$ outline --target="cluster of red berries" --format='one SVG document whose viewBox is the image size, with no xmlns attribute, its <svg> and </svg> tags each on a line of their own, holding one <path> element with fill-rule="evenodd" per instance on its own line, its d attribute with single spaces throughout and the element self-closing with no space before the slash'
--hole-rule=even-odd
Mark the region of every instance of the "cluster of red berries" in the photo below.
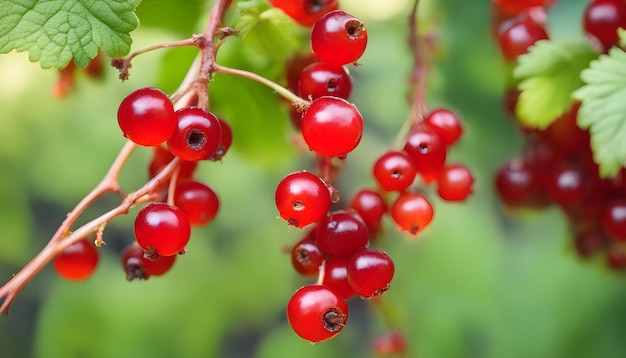
<svg viewBox="0 0 626 358">
<path fill-rule="evenodd" d="M 306 55 L 289 62 L 287 67 L 288 87 L 312 103 L 301 114 L 294 110 L 294 125 L 301 130 L 303 141 L 317 156 L 323 178 L 309 171 L 294 172 L 283 178 L 276 188 L 276 203 L 280 216 L 293 226 L 300 228 L 311 227 L 291 249 L 291 262 L 296 272 L 307 277 L 317 277 L 317 283 L 301 287 L 291 298 L 287 307 L 288 320 L 296 334 L 305 339 L 314 342 L 330 339 L 342 330 L 348 318 L 348 306 L 345 300 L 358 296 L 369 298 L 380 295 L 388 290 L 394 274 L 393 260 L 384 252 L 370 247 L 370 239 L 378 234 L 383 216 L 388 212 L 400 229 L 416 234 L 427 226 L 433 218 L 433 207 L 422 194 L 409 189 L 418 175 L 427 183 L 438 182 L 440 196 L 447 200 L 462 201 L 470 194 L 473 181 L 472 173 L 461 164 L 445 165 L 447 148 L 458 140 L 462 132 L 460 121 L 453 112 L 443 109 L 434 110 L 418 125 L 413 128 L 402 151 L 390 151 L 381 156 L 374 165 L 372 174 L 378 185 L 377 190 L 363 189 L 357 193 L 347 209 L 331 210 L 331 206 L 339 200 L 337 192 L 332 186 L 332 158 L 344 159 L 359 143 L 363 129 L 363 120 L 356 107 L 347 101 L 352 89 L 352 80 L 346 66 L 357 61 L 365 50 L 367 38 L 366 28 L 360 20 L 340 10 L 332 10 L 320 16 L 311 29 L 312 55 Z M 384 197 L 392 192 L 399 194 L 389 210 Z M 299 1 L 306 8 L 316 2 Z M 288 8 L 283 11 L 294 17 Z"/>
<path fill-rule="evenodd" d="M 148 171 L 150 178 L 155 176 L 174 159 L 178 158 L 178 167 L 174 179 L 174 191 L 169 190 L 170 182 L 163 183 L 159 189 L 163 194 L 159 201 L 151 203 L 140 210 L 135 219 L 134 232 L 136 243 L 126 248 L 122 255 L 122 264 L 128 280 L 137 278 L 142 279 L 163 274 L 171 268 L 177 254 L 183 253 L 191 235 L 191 227 L 207 225 L 213 220 L 219 210 L 219 197 L 210 185 L 193 178 L 198 162 L 204 160 L 220 160 L 232 144 L 232 130 L 228 123 L 208 111 L 195 107 L 186 107 L 176 110 L 167 95 L 158 89 L 149 87 L 136 90 L 123 99 L 118 110 L 118 123 L 124 135 L 136 144 L 154 148 Z M 97 264 L 97 249 L 85 239 L 70 246 L 54 260 L 57 271 L 65 278 L 83 280 L 92 274 Z M 167 194 L 174 195 L 170 199 Z M 166 141 L 167 147 L 162 146 Z"/>
<path fill-rule="evenodd" d="M 592 157 L 589 132 L 578 127 L 577 119 L 580 103 L 574 102 L 571 107 L 544 130 L 520 126 L 525 142 L 524 153 L 505 162 L 495 174 L 494 183 L 497 192 L 503 202 L 510 208 L 524 207 L 538 209 L 554 203 L 564 212 L 570 223 L 574 245 L 579 255 L 585 258 L 590 257 L 599 252 L 603 252 L 610 267 L 618 270 L 626 267 L 626 214 L 626 169 L 613 179 L 600 179 L 598 167 Z M 599 52 L 605 52 L 618 42 L 617 28 L 626 27 L 626 2 L 622 0 L 592 0 L 585 9 L 583 23 L 588 37 Z M 523 38 L 505 31 L 500 33 L 499 40 L 504 57 L 514 61 L 518 55 L 525 53 L 536 40 L 548 37 L 542 24 L 535 22 L 533 26 L 543 29 L 541 36 Z M 506 92 L 504 103 L 508 113 L 514 116 L 518 92 L 515 88 Z M 527 12 L 523 11 L 513 22 L 527 22 L 529 17 Z M 536 11 L 529 7 L 526 11 Z"/>
</svg>

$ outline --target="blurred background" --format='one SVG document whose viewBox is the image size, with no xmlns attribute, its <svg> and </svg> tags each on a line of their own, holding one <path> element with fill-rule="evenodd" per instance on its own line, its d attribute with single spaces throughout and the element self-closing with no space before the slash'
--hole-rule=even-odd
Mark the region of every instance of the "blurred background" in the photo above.
<svg viewBox="0 0 626 358">
<path fill-rule="evenodd" d="M 427 29 L 436 29 L 440 50 L 428 81 L 428 107 L 450 107 L 463 117 L 465 132 L 463 139 L 449 154 L 450 161 L 466 163 L 477 177 L 473 196 L 462 205 L 439 201 L 434 192 L 428 193 L 436 209 L 434 223 L 415 240 L 397 232 L 388 220 L 379 244 L 395 261 L 396 273 L 390 290 L 377 307 L 359 299 L 350 300 L 350 318 L 342 333 L 330 341 L 312 345 L 293 334 L 285 318 L 285 307 L 294 290 L 310 281 L 297 276 L 285 251 L 303 235 L 277 217 L 273 194 L 277 183 L 290 171 L 314 168 L 310 155 L 299 153 L 290 141 L 293 131 L 286 112 L 272 92 L 247 80 L 217 75 L 211 86 L 211 108 L 232 122 L 234 146 L 221 163 L 201 163 L 197 177 L 213 186 L 220 195 L 222 209 L 209 227 L 194 229 L 187 251 L 168 274 L 145 281 L 126 282 L 119 254 L 133 239 L 132 224 L 138 208 L 108 224 L 99 267 L 90 279 L 81 283 L 63 281 L 49 265 L 16 298 L 9 317 L 0 319 L 0 357 L 16 357 L 372 357 L 371 340 L 396 328 L 405 333 L 410 357 L 623 357 L 626 350 L 626 278 L 608 270 L 602 260 L 581 261 L 573 248 L 565 220 L 557 209 L 512 212 L 502 207 L 492 189 L 492 175 L 502 162 L 520 152 L 522 138 L 502 110 L 501 99 L 509 68 L 501 61 L 492 37 L 490 1 L 421 0 L 420 18 Z M 196 53 L 193 49 L 158 50 L 135 59 L 129 81 L 121 83 L 112 67 L 98 81 L 77 73 L 75 90 L 59 100 L 50 93 L 59 73 L 29 63 L 27 54 L 0 55 L 0 281 L 7 281 L 41 249 L 73 206 L 99 182 L 124 142 L 116 122 L 117 107 L 124 96 L 140 86 L 158 86 L 169 93 L 175 90 Z M 342 8 L 365 21 L 369 35 L 368 48 L 358 67 L 351 69 L 355 86 L 351 99 L 364 115 L 366 124 L 363 142 L 349 157 L 338 185 L 344 202 L 361 188 L 375 186 L 369 172 L 375 158 L 387 150 L 408 114 L 407 81 L 412 61 L 406 42 L 409 0 L 368 1 L 340 0 Z M 133 50 L 157 43 L 180 39 L 203 30 L 210 4 L 197 1 L 144 0 L 137 11 L 142 24 L 134 33 Z M 281 71 L 283 64 L 253 53 L 233 37 L 221 48 L 218 62 L 235 67 L 251 69 L 271 78 Z M 562 0 L 551 11 L 548 24 L 552 38 L 580 37 L 584 0 Z M 150 150 L 143 148 L 135 152 L 120 176 L 123 189 L 129 193 L 146 182 Z M 120 203 L 114 195 L 99 200 L 79 222 L 84 222 Z M 237 17 L 230 12 L 225 24 Z"/>
</svg>

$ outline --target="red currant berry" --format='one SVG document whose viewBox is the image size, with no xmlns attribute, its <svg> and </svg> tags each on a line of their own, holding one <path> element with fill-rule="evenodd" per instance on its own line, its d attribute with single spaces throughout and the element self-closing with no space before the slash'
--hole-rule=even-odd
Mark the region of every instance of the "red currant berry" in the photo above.
<svg viewBox="0 0 626 358">
<path fill-rule="evenodd" d="M 319 247 L 328 255 L 343 256 L 347 256 L 366 247 L 369 242 L 369 233 L 366 225 L 357 213 L 349 211 L 342 210 L 334 212 L 320 220 L 316 226 L 315 233 Z"/>
<path fill-rule="evenodd" d="M 312 151 L 325 156 L 344 156 L 356 148 L 361 139 L 363 131 L 363 119 L 356 106 L 341 98 L 333 97 L 320 97 L 312 102 L 308 109 L 304 112 L 301 122 L 302 133 L 304 140 Z"/>
<path fill-rule="evenodd" d="M 99 259 L 99 254 L 95 245 L 86 239 L 81 239 L 70 245 L 57 255 L 53 261 L 53 265 L 58 274 L 62 277 L 68 280 L 81 281 L 86 279 L 92 275 L 98 265 Z"/>
<path fill-rule="evenodd" d="M 500 9 L 505 15 L 509 17 L 513 17 L 517 16 L 534 7 L 546 7 L 550 5 L 554 0 L 493 0 L 494 5 Z"/>
<path fill-rule="evenodd" d="M 626 246 L 623 244 L 613 243 L 608 247 L 606 252 L 607 262 L 610 268 L 617 271 L 626 269 Z"/>
<path fill-rule="evenodd" d="M 504 23 L 499 31 L 498 40 L 501 51 L 505 59 L 511 61 L 515 61 L 517 57 L 528 52 L 528 49 L 535 44 L 538 40 L 548 39 L 548 35 L 544 27 L 540 24 L 527 17 L 524 17 L 520 19 L 511 22 Z"/>
<path fill-rule="evenodd" d="M 131 281 L 137 279 L 147 280 L 151 276 L 156 276 L 161 275 L 170 270 L 174 263 L 177 255 L 169 256 L 161 256 L 155 261 L 150 261 L 144 257 L 144 250 L 140 247 L 136 245 L 130 245 L 122 252 L 122 266 L 126 274 L 127 281 Z"/>
<path fill-rule="evenodd" d="M 321 285 L 308 285 L 297 290 L 291 298 L 288 303 L 286 312 L 288 321 L 295 333 L 302 338 L 311 342 L 318 342 L 330 339 L 337 335 L 344 327 L 347 321 L 349 312 L 347 303 L 343 298 L 333 291 Z"/>
<path fill-rule="evenodd" d="M 324 262 L 322 275 L 323 278 L 321 284 L 330 289 L 342 297 L 347 300 L 353 297 L 357 294 L 348 282 L 347 275 L 347 266 L 349 257 L 328 256 Z"/>
<path fill-rule="evenodd" d="M 472 173 L 468 168 L 461 164 L 451 164 L 444 167 L 437 180 L 438 186 L 438 195 L 443 199 L 449 201 L 464 201 L 471 194 L 474 181 Z"/>
<path fill-rule="evenodd" d="M 582 130 L 577 124 L 577 117 L 580 104 L 578 101 L 567 111 L 559 117 L 549 126 L 543 131 L 539 132 L 540 137 L 552 146 L 555 151 L 565 156 L 580 154 L 590 151 L 590 136 L 588 130 Z"/>
<path fill-rule="evenodd" d="M 601 227 L 609 237 L 616 241 L 626 241 L 626 199 L 622 198 L 618 198 L 607 203 L 601 211 L 600 221 Z"/>
<path fill-rule="evenodd" d="M 319 274 L 319 269 L 325 258 L 325 254 L 319 247 L 315 239 L 314 230 L 309 230 L 311 231 L 292 248 L 291 257 L 292 264 L 295 270 L 300 274 L 304 276 L 313 276 Z"/>
<path fill-rule="evenodd" d="M 184 160 L 191 161 L 207 160 L 212 157 L 218 148 L 221 142 L 221 132 L 220 123 L 217 117 L 213 114 L 196 107 L 187 107 L 176 111 L 177 125 L 174 132 L 167 142 L 168 147 L 174 155 Z"/>
<path fill-rule="evenodd" d="M 331 203 L 331 198 L 329 188 L 323 180 L 316 175 L 306 171 L 299 171 L 287 175 L 277 186 L 275 197 L 276 205 L 281 217 L 286 220 L 291 225 L 301 228 L 322 219 L 327 213 Z"/>
<path fill-rule="evenodd" d="M 390 213 L 392 218 L 400 230 L 406 231 L 413 235 L 416 235 L 428 226 L 432 220 L 434 215 L 433 207 L 427 199 L 421 194 L 407 191 L 402 193 L 401 193 L 391 206 Z"/>
<path fill-rule="evenodd" d="M 380 193 L 374 190 L 367 189 L 363 189 L 354 196 L 350 204 L 350 208 L 357 212 L 367 226 L 371 236 L 375 236 L 380 230 L 381 221 L 383 216 L 388 210 L 386 202 Z"/>
<path fill-rule="evenodd" d="M 354 291 L 361 296 L 367 298 L 382 294 L 387 291 L 394 274 L 394 265 L 392 260 L 385 252 L 370 250 L 362 250 L 352 255 L 348 261 L 347 266 L 347 276 L 348 282 Z"/>
<path fill-rule="evenodd" d="M 419 125 L 410 132 L 405 145 L 404 150 L 412 160 L 418 173 L 427 184 L 437 178 L 443 168 L 447 154 L 447 150 L 444 141 L 434 129 L 426 125 Z"/>
<path fill-rule="evenodd" d="M 463 129 L 459 117 L 451 110 L 441 108 L 431 111 L 424 119 L 424 123 L 435 130 L 443 140 L 445 145 L 449 146 L 456 143 L 463 133 Z"/>
<path fill-rule="evenodd" d="M 137 242 L 144 250 L 146 257 L 151 260 L 155 260 L 162 256 L 168 256 L 175 255 L 183 251 L 190 238 L 191 229 L 189 221 L 183 212 L 179 209 L 165 203 L 158 202 L 147 205 L 139 212 L 135 220 L 134 229 L 135 238 Z"/>
<path fill-rule="evenodd" d="M 313 26 L 317 20 L 326 13 L 330 11 L 338 9 L 338 0 L 268 0 L 275 7 L 280 9 L 300 25 L 307 27 Z"/>
<path fill-rule="evenodd" d="M 337 65 L 343 65 L 356 62 L 361 57 L 365 50 L 367 43 L 367 32 L 364 24 L 357 18 L 341 10 L 336 10 L 327 13 L 316 22 L 311 31 L 311 46 L 313 51 L 320 61 Z"/>
<path fill-rule="evenodd" d="M 564 209 L 570 209 L 581 206 L 589 194 L 591 187 L 591 182 L 584 169 L 575 164 L 569 163 L 564 163 L 551 170 L 545 179 L 546 192 L 553 201 Z"/>
<path fill-rule="evenodd" d="M 216 161 L 221 161 L 222 158 L 226 153 L 229 149 L 232 143 L 233 138 L 232 135 L 232 128 L 228 122 L 218 117 L 220 123 L 221 133 L 221 139 L 220 144 L 217 149 L 213 154 L 209 160 Z"/>
<path fill-rule="evenodd" d="M 350 95 L 352 88 L 352 80 L 346 66 L 334 65 L 322 62 L 316 62 L 306 67 L 300 75 L 298 89 L 301 97 L 313 100 L 325 96 L 332 96 L 347 99 Z"/>
<path fill-rule="evenodd" d="M 119 107 L 117 116 L 119 125 L 125 137 L 129 138 L 132 142 L 145 146 L 153 146 L 158 145 L 168 140 L 175 130 L 176 122 L 173 105 L 168 96 L 158 88 L 147 87 L 136 90 L 123 99 Z"/>
<path fill-rule="evenodd" d="M 381 189 L 385 191 L 400 191 L 409 187 L 413 182 L 417 173 L 416 168 L 412 160 L 405 152 L 395 151 L 388 151 L 377 159 L 372 170 L 373 176 Z"/>
<path fill-rule="evenodd" d="M 598 41 L 602 46 L 601 50 L 605 52 L 613 46 L 617 44 L 619 40 L 618 31 L 619 28 L 626 28 L 626 3 L 622 0 L 594 0 L 589 3 L 584 12 L 584 30 L 594 41 Z"/>
<path fill-rule="evenodd" d="M 529 204 L 540 192 L 542 184 L 539 174 L 534 167 L 524 160 L 520 158 L 512 158 L 501 166 L 498 170 L 495 177 L 495 186 L 500 199 L 507 205 L 513 207 L 517 207 Z"/>
<path fill-rule="evenodd" d="M 184 213 L 188 219 L 191 226 L 201 226 L 209 224 L 213 220 L 217 213 L 219 208 L 219 198 L 213 189 L 208 185 L 195 181 L 187 181 L 177 185 L 175 190 L 174 199 L 174 205 Z"/>
</svg>

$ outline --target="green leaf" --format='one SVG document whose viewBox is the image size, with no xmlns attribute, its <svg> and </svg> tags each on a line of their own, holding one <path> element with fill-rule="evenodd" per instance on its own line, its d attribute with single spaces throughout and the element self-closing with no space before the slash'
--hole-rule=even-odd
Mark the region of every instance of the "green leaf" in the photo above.
<svg viewBox="0 0 626 358">
<path fill-rule="evenodd" d="M 574 97 L 582 102 L 578 115 L 578 123 L 581 128 L 589 128 L 591 139 L 591 144 L 595 162 L 600 165 L 600 176 L 605 177 L 613 177 L 620 171 L 626 160 L 626 113 L 626 67 L 626 54 L 622 49 L 614 48 L 609 51 L 608 55 L 601 55 L 597 60 L 592 62 L 589 68 L 582 72 L 581 77 L 585 85 L 574 93 Z"/>
<path fill-rule="evenodd" d="M 598 55 L 586 41 L 581 40 L 562 42 L 543 40 L 536 43 L 527 54 L 520 56 L 518 65 L 514 70 L 514 76 L 519 82 L 518 87 L 521 91 L 516 108 L 516 113 L 520 121 L 524 124 L 542 129 L 547 127 L 572 105 L 571 93 L 583 84 L 578 74 Z"/>
<path fill-rule="evenodd" d="M 242 13 L 241 17 L 235 27 L 239 31 L 244 42 L 248 47 L 260 54 L 275 59 L 281 59 L 285 58 L 287 54 L 298 48 L 299 44 L 295 23 L 283 12 L 276 8 L 263 9 L 268 4 L 261 4 L 258 6 L 253 6 L 255 2 L 244 2 L 239 8 Z"/>
<path fill-rule="evenodd" d="M 0 4 L 0 53 L 7 53 L 13 50 L 19 52 L 28 51 L 31 62 L 39 61 L 42 68 L 63 68 L 73 59 L 80 68 L 86 66 L 90 60 L 96 56 L 100 47 L 109 57 L 118 57 L 126 55 L 130 51 L 131 39 L 129 32 L 138 27 L 138 20 L 133 11 L 141 0 L 120 1 L 116 0 L 50 0 L 46 1 L 30 0 L 3 0 Z"/>
</svg>

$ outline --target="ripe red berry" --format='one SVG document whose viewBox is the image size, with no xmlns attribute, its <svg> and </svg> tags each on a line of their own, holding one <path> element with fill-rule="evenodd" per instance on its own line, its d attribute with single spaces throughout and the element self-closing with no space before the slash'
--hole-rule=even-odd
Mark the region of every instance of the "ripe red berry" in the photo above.
<svg viewBox="0 0 626 358">
<path fill-rule="evenodd" d="M 277 8 L 279 8 L 300 25 L 307 27 L 313 26 L 317 20 L 326 13 L 330 11 L 338 9 L 338 0 L 269 0 L 270 4 Z"/>
<path fill-rule="evenodd" d="M 517 207 L 525 205 L 529 203 L 540 193 L 542 186 L 542 182 L 539 174 L 533 166 L 521 158 L 512 158 L 502 165 L 495 174 L 495 187 L 500 198 L 505 204 L 513 207 Z"/>
<path fill-rule="evenodd" d="M 585 32 L 595 41 L 599 42 L 602 47 L 600 50 L 604 52 L 608 51 L 611 47 L 617 44 L 619 40 L 618 31 L 619 28 L 626 28 L 626 3 L 622 0 L 593 0 L 587 6 L 584 12 L 583 20 Z"/>
<path fill-rule="evenodd" d="M 565 209 L 570 209 L 581 206 L 592 189 L 592 184 L 585 170 L 578 165 L 573 163 L 564 163 L 551 169 L 545 179 L 545 184 L 546 192 L 550 199 L 560 206 Z"/>
<path fill-rule="evenodd" d="M 316 22 L 311 31 L 311 46 L 313 51 L 320 61 L 337 65 L 343 65 L 356 62 L 361 57 L 365 50 L 367 43 L 367 32 L 364 24 L 357 18 L 341 10 L 336 10 L 327 13 Z"/>
<path fill-rule="evenodd" d="M 504 23 L 499 30 L 498 41 L 501 51 L 505 59 L 511 61 L 515 61 L 517 57 L 528 52 L 528 49 L 535 44 L 538 40 L 548 39 L 548 35 L 543 25 L 538 23 L 527 17 L 522 17 L 520 19 Z"/>
<path fill-rule="evenodd" d="M 442 108 L 431 111 L 424 119 L 424 123 L 434 129 L 440 136 L 446 146 L 450 146 L 456 142 L 461 137 L 463 130 L 460 119 L 453 111 Z"/>
<path fill-rule="evenodd" d="M 607 203 L 601 211 L 600 221 L 601 227 L 606 234 L 611 238 L 616 241 L 626 242 L 626 199 L 622 198 L 617 198 Z"/>
<path fill-rule="evenodd" d="M 366 247 L 369 242 L 369 232 L 366 225 L 357 213 L 349 211 L 342 210 L 334 212 L 320 220 L 316 226 L 315 233 L 319 247 L 328 255 L 343 256 L 347 256 Z"/>
<path fill-rule="evenodd" d="M 323 278 L 321 284 L 330 289 L 346 300 L 347 300 L 353 297 L 357 294 L 348 282 L 347 273 L 347 266 L 349 257 L 330 256 L 325 259 L 322 275 Z"/>
<path fill-rule="evenodd" d="M 302 116 L 301 125 L 303 137 L 309 148 L 315 152 L 325 156 L 344 156 L 356 148 L 361 139 L 363 131 L 363 119 L 356 106 L 341 98 L 335 97 L 320 97 L 312 102 L 309 107 Z"/>
<path fill-rule="evenodd" d="M 302 338 L 311 342 L 318 342 L 330 339 L 337 335 L 344 327 L 347 321 L 349 312 L 347 303 L 343 298 L 333 291 L 321 285 L 308 285 L 297 290 L 291 298 L 288 303 L 286 312 L 288 321 L 294 332 Z"/>
<path fill-rule="evenodd" d="M 177 256 L 162 256 L 152 262 L 144 257 L 144 250 L 140 247 L 134 244 L 129 246 L 122 252 L 122 266 L 126 274 L 126 280 L 131 281 L 137 279 L 147 280 L 151 276 L 156 276 L 161 275 L 170 270 L 174 263 Z"/>
<path fill-rule="evenodd" d="M 325 254 L 319 247 L 315 239 L 315 233 L 314 229 L 308 232 L 292 249 L 291 254 L 291 261 L 294 268 L 298 273 L 304 276 L 313 276 L 319 274 L 319 269 L 325 258 Z"/>
<path fill-rule="evenodd" d="M 136 90 L 123 99 L 119 107 L 117 115 L 118 119 L 118 123 L 125 137 L 140 145 L 147 146 L 156 146 L 166 141 L 173 133 L 176 126 L 176 120 L 173 105 L 168 96 L 159 89 L 150 87 L 144 87 Z"/>
<path fill-rule="evenodd" d="M 147 205 L 139 212 L 135 220 L 134 229 L 135 238 L 137 242 L 144 250 L 146 257 L 151 260 L 156 260 L 160 256 L 168 256 L 175 255 L 183 251 L 189 240 L 191 232 L 189 221 L 183 212 L 179 209 L 165 203 L 158 202 Z"/>
<path fill-rule="evenodd" d="M 298 88 L 300 96 L 304 98 L 313 100 L 325 96 L 332 96 L 347 99 L 350 95 L 352 88 L 352 80 L 348 71 L 345 66 L 329 64 L 322 62 L 316 62 L 306 67 L 300 75 L 298 83 Z"/>
<path fill-rule="evenodd" d="M 461 164 L 451 164 L 444 167 L 437 180 L 438 186 L 438 195 L 443 199 L 449 201 L 463 201 L 471 194 L 474 181 L 472 173 L 468 168 Z"/>
<path fill-rule="evenodd" d="M 447 154 L 445 143 L 439 134 L 431 127 L 423 124 L 416 127 L 410 132 L 405 143 L 404 150 L 412 160 L 418 173 L 425 182 L 429 183 L 438 177 L 444 165 Z"/>
<path fill-rule="evenodd" d="M 331 203 L 331 198 L 329 189 L 325 182 L 315 174 L 305 171 L 299 171 L 287 175 L 277 186 L 275 197 L 276 205 L 281 217 L 286 220 L 291 225 L 301 228 L 310 224 L 318 221 L 326 215 Z"/>
<path fill-rule="evenodd" d="M 494 5 L 498 7 L 505 15 L 509 17 L 513 17 L 517 16 L 534 7 L 546 7 L 550 5 L 554 0 L 493 0 Z"/>
<path fill-rule="evenodd" d="M 433 207 L 427 199 L 422 194 L 405 191 L 400 194 L 391 206 L 390 213 L 392 218 L 400 230 L 406 231 L 413 235 L 416 235 L 428 226 L 432 220 L 434 215 Z"/>
<path fill-rule="evenodd" d="M 233 140 L 232 133 L 232 129 L 230 125 L 227 121 L 222 119 L 218 117 L 220 125 L 221 131 L 221 140 L 219 145 L 217 149 L 213 154 L 210 159 L 214 161 L 221 161 L 222 157 L 226 154 L 229 149 L 231 145 Z"/>
<path fill-rule="evenodd" d="M 149 164 L 148 171 L 149 178 L 153 178 L 157 174 L 168 164 L 174 159 L 174 155 L 167 149 L 160 145 L 153 147 L 153 152 L 151 160 Z M 177 181 L 184 181 L 192 178 L 197 167 L 198 161 L 187 161 L 181 160 Z"/>
<path fill-rule="evenodd" d="M 363 189 L 358 192 L 353 198 L 350 204 L 350 208 L 357 212 L 367 226 L 370 234 L 370 236 L 375 236 L 380 230 L 381 221 L 384 214 L 386 214 L 388 209 L 385 201 L 381 194 L 375 190 Z"/>
<path fill-rule="evenodd" d="M 217 213 L 219 208 L 219 198 L 213 188 L 197 181 L 187 181 L 181 183 L 176 186 L 174 197 L 174 205 L 182 211 L 188 219 L 191 226 L 200 226 L 209 224 L 213 220 Z"/>
<path fill-rule="evenodd" d="M 347 276 L 348 282 L 355 292 L 361 296 L 367 298 L 381 294 L 387 291 L 394 274 L 394 265 L 392 260 L 385 252 L 370 250 L 362 250 L 352 255 L 347 263 Z"/>
<path fill-rule="evenodd" d="M 596 253 L 602 251 L 607 241 L 603 233 L 598 230 L 585 230 L 577 233 L 574 237 L 574 244 L 577 252 L 580 257 L 584 258 L 588 258 L 592 256 Z"/>
<path fill-rule="evenodd" d="M 184 160 L 191 161 L 207 160 L 211 158 L 218 148 L 221 142 L 221 128 L 220 123 L 217 117 L 211 113 L 196 107 L 187 107 L 176 111 L 177 125 L 172 135 L 167 142 L 168 147 L 174 155 Z"/>
<path fill-rule="evenodd" d="M 68 280 L 80 281 L 89 278 L 97 267 L 99 260 L 99 254 L 95 245 L 86 239 L 81 239 L 65 248 L 61 253 L 57 255 L 53 261 L 53 265 L 58 274 L 62 277 Z"/>
<path fill-rule="evenodd" d="M 409 187 L 413 182 L 417 173 L 417 170 L 412 160 L 405 152 L 395 151 L 388 151 L 378 158 L 374 164 L 372 170 L 373 176 L 381 189 L 385 191 L 400 191 Z"/>
<path fill-rule="evenodd" d="M 383 356 L 394 355 L 404 356 L 406 352 L 406 340 L 404 335 L 400 332 L 395 331 L 383 336 L 377 337 L 373 340 L 372 345 L 372 350 L 378 355 Z"/>
</svg>

